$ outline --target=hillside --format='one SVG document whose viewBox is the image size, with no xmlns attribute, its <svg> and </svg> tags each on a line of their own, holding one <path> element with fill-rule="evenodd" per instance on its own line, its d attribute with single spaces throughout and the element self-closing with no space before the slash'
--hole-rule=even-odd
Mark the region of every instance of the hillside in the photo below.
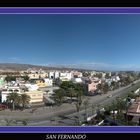
<svg viewBox="0 0 140 140">
<path fill-rule="evenodd" d="M 24 64 L 10 63 L 0 63 L 0 71 L 19 71 L 26 70 L 30 68 L 40 69 L 47 70 L 82 70 L 84 69 L 73 68 L 59 67 L 55 67 L 41 66 L 28 64 Z"/>
</svg>

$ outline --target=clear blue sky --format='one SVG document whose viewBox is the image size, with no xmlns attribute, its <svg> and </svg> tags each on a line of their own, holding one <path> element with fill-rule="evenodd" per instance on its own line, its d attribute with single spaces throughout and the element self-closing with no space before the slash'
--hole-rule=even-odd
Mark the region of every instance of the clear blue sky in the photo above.
<svg viewBox="0 0 140 140">
<path fill-rule="evenodd" d="M 23 63 L 45 65 L 69 65 L 75 67 L 91 68 L 95 69 L 112 70 L 140 70 L 140 15 L 117 15 L 113 14 L 109 15 L 86 15 L 48 15 L 0 15 L 0 63 Z"/>
</svg>

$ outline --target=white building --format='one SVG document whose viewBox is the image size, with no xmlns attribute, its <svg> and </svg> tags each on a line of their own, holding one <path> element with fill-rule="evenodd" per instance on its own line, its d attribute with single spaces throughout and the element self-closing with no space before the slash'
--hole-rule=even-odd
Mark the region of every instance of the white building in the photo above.
<svg viewBox="0 0 140 140">
<path fill-rule="evenodd" d="M 55 79 L 60 77 L 60 73 L 61 72 L 57 71 L 54 73 L 54 77 Z"/>
<path fill-rule="evenodd" d="M 53 79 L 54 77 L 54 72 L 50 71 L 49 74 L 49 78 Z"/>
<path fill-rule="evenodd" d="M 72 78 L 72 81 L 75 83 L 82 83 L 83 82 L 81 78 Z"/>
<path fill-rule="evenodd" d="M 25 87 L 28 88 L 29 91 L 33 91 L 38 89 L 39 87 L 35 84 L 25 84 Z"/>
<path fill-rule="evenodd" d="M 111 77 L 112 81 L 118 82 L 119 80 L 120 82 L 120 77 L 118 76 L 113 76 Z"/>
<path fill-rule="evenodd" d="M 46 86 L 52 86 L 53 84 L 53 80 L 48 78 L 44 78 L 44 79 Z"/>
<path fill-rule="evenodd" d="M 19 94 L 21 94 L 22 93 L 20 87 L 14 86 L 16 87 L 12 86 L 11 87 L 9 86 L 4 86 L 6 87 L 2 88 L 1 95 L 1 101 L 4 102 L 7 100 L 7 97 L 9 93 L 11 93 L 15 92 Z"/>
<path fill-rule="evenodd" d="M 62 72 L 64 73 L 60 73 L 60 80 L 65 81 L 70 81 L 72 78 L 72 73 L 66 72 Z"/>
</svg>

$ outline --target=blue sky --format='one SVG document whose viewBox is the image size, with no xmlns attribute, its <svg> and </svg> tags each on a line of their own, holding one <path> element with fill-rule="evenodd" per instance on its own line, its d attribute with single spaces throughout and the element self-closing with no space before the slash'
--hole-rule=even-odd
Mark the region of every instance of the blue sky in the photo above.
<svg viewBox="0 0 140 140">
<path fill-rule="evenodd" d="M 140 15 L 115 14 L 105 15 L 107 14 L 99 15 L 101 14 L 93 15 L 95 14 L 86 15 L 79 14 L 65 15 L 67 14 L 55 15 L 52 14 L 48 15 L 14 15 L 0 15 L 0 63 L 22 63 L 42 65 L 62 65 L 74 67 L 78 67 L 94 69 L 101 70 L 140 70 Z"/>
</svg>

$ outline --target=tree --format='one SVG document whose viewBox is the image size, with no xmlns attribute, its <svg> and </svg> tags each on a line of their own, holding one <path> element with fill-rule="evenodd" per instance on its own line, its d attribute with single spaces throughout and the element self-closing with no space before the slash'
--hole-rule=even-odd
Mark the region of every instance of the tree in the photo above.
<svg viewBox="0 0 140 140">
<path fill-rule="evenodd" d="M 119 83 L 114 81 L 113 82 L 112 80 L 111 85 L 113 89 L 114 90 L 118 88 L 119 88 Z"/>
<path fill-rule="evenodd" d="M 5 77 L 5 81 L 7 82 L 16 81 L 16 76 L 7 75 L 9 76 Z"/>
<path fill-rule="evenodd" d="M 91 75 L 91 73 L 89 72 L 84 72 L 82 73 L 83 77 L 90 77 Z"/>
<path fill-rule="evenodd" d="M 96 72 L 95 77 L 98 77 L 100 80 L 103 76 L 103 74 L 101 73 L 97 73 Z"/>
<path fill-rule="evenodd" d="M 128 76 L 124 78 L 124 82 L 125 86 L 130 84 L 132 81 L 130 76 L 128 74 Z"/>
<path fill-rule="evenodd" d="M 26 81 L 30 80 L 29 79 L 29 76 L 27 75 L 23 76 L 20 77 L 22 78 Z"/>
<path fill-rule="evenodd" d="M 82 103 L 80 100 L 78 100 L 75 105 L 76 106 L 76 110 L 78 114 L 78 125 L 80 125 L 80 110 Z"/>
<path fill-rule="evenodd" d="M 100 85 L 99 83 L 97 87 L 98 91 L 98 92 L 102 93 L 103 91 L 103 84 L 101 83 Z"/>
<path fill-rule="evenodd" d="M 77 95 L 77 96 L 82 97 L 84 94 L 84 84 L 77 83 L 76 85 L 75 83 L 75 88 L 74 88 Z"/>
<path fill-rule="evenodd" d="M 71 81 L 65 81 L 60 84 L 60 88 L 64 89 L 65 91 L 69 88 L 75 88 L 75 84 Z"/>
<path fill-rule="evenodd" d="M 25 105 L 28 105 L 30 101 L 30 96 L 29 96 L 26 94 L 21 94 L 20 98 L 21 96 L 21 103 L 23 108 L 25 108 Z"/>
<path fill-rule="evenodd" d="M 131 98 L 128 96 L 130 95 L 128 95 L 125 102 L 125 118 L 128 124 L 129 122 L 128 115 L 128 111 L 130 104 Z"/>
<path fill-rule="evenodd" d="M 55 97 L 57 101 L 58 99 L 59 104 L 61 104 L 63 99 L 64 99 L 65 92 L 64 89 L 61 88 L 55 91 L 56 92 Z"/>
<path fill-rule="evenodd" d="M 130 92 L 128 95 L 129 98 L 134 99 L 136 98 L 136 95 L 135 94 Z"/>
<path fill-rule="evenodd" d="M 94 112 L 95 107 L 93 103 L 91 106 L 92 111 L 91 109 L 91 112 L 93 116 Z"/>
<path fill-rule="evenodd" d="M 7 97 L 7 101 L 11 103 L 12 103 L 12 109 L 15 110 L 15 104 L 18 103 L 19 96 L 18 93 L 16 93 L 12 92 L 14 93 L 9 93 Z"/>
<path fill-rule="evenodd" d="M 80 110 L 83 100 L 82 96 L 83 94 L 82 90 L 77 89 L 76 91 L 77 97 L 77 101 L 75 105 L 76 105 L 76 109 L 78 114 L 78 123 L 80 126 Z"/>
<path fill-rule="evenodd" d="M 109 73 L 106 73 L 105 78 L 107 79 L 111 78 L 110 77 Z"/>
<path fill-rule="evenodd" d="M 104 94 L 105 94 L 109 91 L 109 87 L 107 83 L 106 82 L 103 86 L 103 90 L 102 88 Z"/>
<path fill-rule="evenodd" d="M 72 88 L 68 88 L 67 90 L 67 94 L 71 99 L 72 102 L 73 95 L 74 97 L 75 95 L 76 94 L 74 89 Z"/>
<path fill-rule="evenodd" d="M 114 101 L 113 100 L 112 105 L 113 116 L 114 124 L 116 121 L 115 113 L 116 107 L 116 105 Z"/>
<path fill-rule="evenodd" d="M 118 97 L 117 99 L 116 97 L 116 108 L 118 112 L 118 114 L 119 116 L 121 112 L 123 112 L 121 111 L 125 109 L 125 103 L 122 99 Z"/>
<path fill-rule="evenodd" d="M 83 103 L 85 110 L 85 121 L 87 118 L 87 110 L 89 103 L 89 99 L 88 98 L 84 100 Z"/>
</svg>

